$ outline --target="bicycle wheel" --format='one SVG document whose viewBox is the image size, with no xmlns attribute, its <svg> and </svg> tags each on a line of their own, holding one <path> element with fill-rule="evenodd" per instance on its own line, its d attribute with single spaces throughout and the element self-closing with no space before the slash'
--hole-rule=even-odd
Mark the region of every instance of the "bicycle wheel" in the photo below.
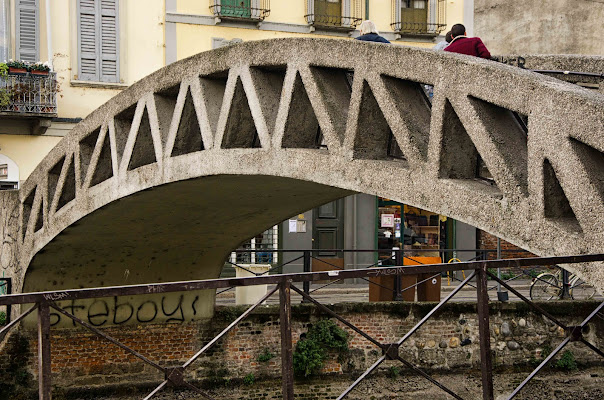
<svg viewBox="0 0 604 400">
<path fill-rule="evenodd" d="M 559 298 L 561 292 L 561 288 L 559 284 L 558 279 L 555 275 L 547 273 L 543 273 L 538 276 L 531 285 L 530 290 L 530 296 L 531 300 L 538 301 L 546 301 Z"/>
<path fill-rule="evenodd" d="M 576 300 L 588 300 L 593 298 L 596 293 L 596 289 L 590 285 L 589 285 L 577 276 L 576 276 L 571 279 L 570 284 L 569 292 L 572 298 Z"/>
</svg>

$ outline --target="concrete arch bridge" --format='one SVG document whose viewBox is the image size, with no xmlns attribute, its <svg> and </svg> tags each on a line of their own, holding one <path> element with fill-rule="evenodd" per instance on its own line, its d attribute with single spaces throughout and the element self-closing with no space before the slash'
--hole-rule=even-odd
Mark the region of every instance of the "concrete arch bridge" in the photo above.
<svg viewBox="0 0 604 400">
<path fill-rule="evenodd" d="M 170 65 L 131 86 L 83 120 L 55 147 L 17 192 L 2 192 L 0 198 L 3 273 L 14 277 L 17 291 L 36 291 L 217 277 L 228 253 L 246 239 L 291 215 L 356 192 L 375 194 L 449 216 L 489 232 L 540 255 L 563 255 L 602 252 L 604 235 L 604 95 L 522 69 L 471 57 L 411 48 L 350 41 L 306 39 L 281 39 L 247 43 L 203 53 Z M 578 268 L 579 273 L 602 290 L 604 286 L 604 271 L 588 266 Z M 494 179 L 490 182 L 475 179 L 480 158 Z M 431 102 L 425 97 L 422 84 L 434 85 L 434 96 Z"/>
</svg>

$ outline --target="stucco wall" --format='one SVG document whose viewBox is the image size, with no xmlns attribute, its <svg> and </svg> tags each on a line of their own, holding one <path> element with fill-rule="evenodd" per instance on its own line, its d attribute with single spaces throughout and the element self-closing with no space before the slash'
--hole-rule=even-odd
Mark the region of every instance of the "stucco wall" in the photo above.
<svg viewBox="0 0 604 400">
<path fill-rule="evenodd" d="M 600 55 L 604 54 L 604 23 L 604 0 L 535 0 L 531 1 L 517 0 L 475 0 L 475 35 L 481 37 L 489 49 L 494 54 L 523 53 L 546 54 L 571 54 Z"/>
</svg>

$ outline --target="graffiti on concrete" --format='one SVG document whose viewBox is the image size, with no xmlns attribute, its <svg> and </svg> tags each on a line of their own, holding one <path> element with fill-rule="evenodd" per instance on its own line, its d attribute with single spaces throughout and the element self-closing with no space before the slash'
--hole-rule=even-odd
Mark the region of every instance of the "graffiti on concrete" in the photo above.
<svg viewBox="0 0 604 400">
<path fill-rule="evenodd" d="M 526 60 L 524 57 L 520 56 L 495 56 L 497 57 L 493 57 L 493 60 L 500 62 L 504 64 L 515 66 L 525 69 L 526 67 Z"/>
</svg>

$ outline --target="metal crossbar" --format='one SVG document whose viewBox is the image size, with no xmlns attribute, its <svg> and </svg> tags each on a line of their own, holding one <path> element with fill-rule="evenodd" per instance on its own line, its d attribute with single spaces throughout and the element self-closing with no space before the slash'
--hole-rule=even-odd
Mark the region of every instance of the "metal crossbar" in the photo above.
<svg viewBox="0 0 604 400">
<path fill-rule="evenodd" d="M 291 316 L 291 289 L 308 301 L 313 303 L 363 337 L 382 349 L 384 354 L 351 385 L 338 399 L 342 399 L 385 360 L 398 360 L 455 398 L 462 399 L 422 370 L 400 357 L 398 351 L 400 346 L 468 283 L 476 276 L 477 302 L 480 344 L 483 400 L 494 399 L 491 362 L 487 276 L 492 278 L 528 304 L 536 311 L 544 315 L 565 330 L 567 337 L 516 389 L 508 399 L 513 398 L 545 365 L 571 341 L 579 341 L 604 358 L 604 353 L 583 338 L 582 331 L 586 324 L 604 308 L 603 302 L 579 326 L 567 326 L 525 297 L 504 281 L 489 272 L 488 268 L 498 268 L 597 262 L 604 261 L 604 254 L 573 256 L 494 260 L 412 266 L 393 266 L 351 270 L 341 270 L 274 275 L 178 282 L 45 292 L 13 294 L 0 297 L 0 305 L 35 304 L 0 330 L 0 338 L 34 310 L 38 309 L 38 362 L 39 400 L 51 400 L 50 308 L 54 309 L 164 373 L 164 380 L 144 399 L 150 399 L 169 385 L 184 387 L 199 393 L 208 400 L 213 398 L 185 380 L 184 373 L 197 359 L 275 292 L 279 290 L 283 399 L 294 400 Z M 103 332 L 62 309 L 55 302 L 68 300 L 214 289 L 256 285 L 277 284 L 274 288 L 232 322 L 193 356 L 179 367 L 163 367 L 119 342 Z M 475 270 L 469 276 L 401 338 L 397 342 L 388 344 L 381 343 L 311 297 L 308 293 L 293 286 L 295 282 L 309 283 L 313 281 L 335 281 L 344 279 L 386 276 L 400 277 L 404 275 L 431 274 L 438 275 L 444 271 Z M 305 256 L 305 264 L 311 257 Z"/>
</svg>

